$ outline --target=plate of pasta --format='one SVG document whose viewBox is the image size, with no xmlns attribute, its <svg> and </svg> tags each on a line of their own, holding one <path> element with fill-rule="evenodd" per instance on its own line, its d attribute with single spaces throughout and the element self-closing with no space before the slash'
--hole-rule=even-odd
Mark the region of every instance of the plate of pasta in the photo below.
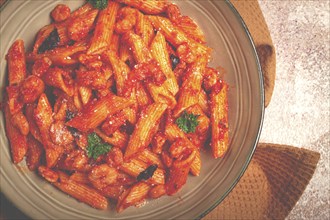
<svg viewBox="0 0 330 220">
<path fill-rule="evenodd" d="M 23 1 L 9 1 L 1 8 L 0 89 L 1 109 L 0 114 L 1 180 L 1 191 L 20 209 L 29 216 L 36 219 L 190 219 L 202 218 L 222 201 L 242 176 L 254 152 L 261 129 L 264 111 L 263 83 L 260 66 L 252 40 L 241 18 L 229 1 L 66 0 L 52 1 L 27 0 Z"/>
</svg>

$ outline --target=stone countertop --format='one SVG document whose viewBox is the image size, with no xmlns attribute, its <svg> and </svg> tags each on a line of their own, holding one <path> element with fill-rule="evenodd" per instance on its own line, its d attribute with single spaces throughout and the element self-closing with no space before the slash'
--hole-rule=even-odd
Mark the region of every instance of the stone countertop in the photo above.
<svg viewBox="0 0 330 220">
<path fill-rule="evenodd" d="M 326 0 L 312 1 L 298 1 L 278 0 L 264 1 L 258 0 L 271 34 L 276 53 L 276 77 L 274 93 L 271 101 L 265 112 L 264 124 L 260 139 L 261 142 L 284 144 L 301 147 L 319 152 L 321 157 L 314 175 L 302 196 L 287 218 L 288 219 L 330 219 L 330 170 L 329 166 L 330 132 L 330 64 L 330 23 L 330 1 Z"/>
</svg>

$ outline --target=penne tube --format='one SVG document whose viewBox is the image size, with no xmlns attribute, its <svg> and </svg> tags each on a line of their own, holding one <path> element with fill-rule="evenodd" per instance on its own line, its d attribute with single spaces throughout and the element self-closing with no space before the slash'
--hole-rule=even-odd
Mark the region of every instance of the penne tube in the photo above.
<svg viewBox="0 0 330 220">
<path fill-rule="evenodd" d="M 97 20 L 96 25 L 91 42 L 90 46 L 88 49 L 87 54 L 99 54 L 103 52 L 105 50 L 109 48 L 114 30 L 117 13 L 120 6 L 118 2 L 109 1 L 108 5 L 105 9 L 100 11 Z"/>
<path fill-rule="evenodd" d="M 228 112 L 227 107 L 228 109 L 227 93 L 228 85 L 222 81 L 218 81 L 212 88 L 210 97 L 211 121 L 211 131 L 212 135 L 211 142 L 212 153 L 214 158 L 218 158 L 224 156 L 228 149 L 229 141 L 228 117 Z"/>
<path fill-rule="evenodd" d="M 134 104 L 132 100 L 116 96 L 110 93 L 106 97 L 102 97 L 98 100 L 91 102 L 84 106 L 84 107 L 74 118 L 67 122 L 67 126 L 73 127 L 81 131 L 86 132 L 97 127 L 105 120 L 107 116 L 115 113 Z"/>
<path fill-rule="evenodd" d="M 83 184 L 87 185 L 90 184 L 88 177 L 88 174 L 84 172 L 74 172 L 74 173 L 70 175 L 69 180 L 72 181 Z"/>
<path fill-rule="evenodd" d="M 98 10 L 91 10 L 83 14 L 72 19 L 67 26 L 67 31 L 69 39 L 76 41 L 79 41 L 83 39 L 87 36 L 94 26 L 94 21 L 96 18 L 98 14 Z"/>
<path fill-rule="evenodd" d="M 172 141 L 172 142 L 176 141 L 177 138 L 182 138 L 185 142 L 186 143 L 188 148 L 193 149 L 197 149 L 196 152 L 196 156 L 193 162 L 191 168 L 190 166 L 190 171 L 193 175 L 198 176 L 200 173 L 201 166 L 201 162 L 200 153 L 197 147 L 192 143 L 191 142 L 182 130 L 176 125 L 172 123 L 168 123 L 165 128 L 165 134 L 168 140 Z"/>
<path fill-rule="evenodd" d="M 26 71 L 26 66 L 25 49 L 23 40 L 16 40 L 11 46 L 6 56 L 8 67 L 8 77 L 9 85 L 14 85 L 19 84 L 25 79 L 27 74 Z"/>
<path fill-rule="evenodd" d="M 208 116 L 210 115 L 210 110 L 208 101 L 208 97 L 206 93 L 203 89 L 201 89 L 198 97 L 198 104 L 202 109 L 204 113 Z"/>
<path fill-rule="evenodd" d="M 24 103 L 20 100 L 20 86 L 16 85 L 11 85 L 13 86 L 8 86 L 6 87 L 7 99 L 6 103 L 8 104 L 10 115 L 16 114 L 17 113 L 22 110 L 23 106 Z"/>
<path fill-rule="evenodd" d="M 55 25 L 53 24 L 49 24 L 51 25 L 47 25 L 40 29 L 36 37 L 36 40 L 35 40 L 32 53 L 35 54 L 37 54 L 39 49 L 42 44 L 47 38 L 55 29 Z"/>
<path fill-rule="evenodd" d="M 128 140 L 128 135 L 125 133 L 121 132 L 118 130 L 114 132 L 114 133 L 110 135 L 112 136 L 108 136 L 104 133 L 98 129 L 96 129 L 95 132 L 106 142 L 119 148 L 123 149 L 127 146 Z"/>
<path fill-rule="evenodd" d="M 60 89 L 65 92 L 68 96 L 73 96 L 74 94 L 74 89 L 72 85 L 67 84 L 64 80 L 64 75 L 68 75 L 68 73 L 64 70 L 61 68 L 55 67 L 49 69 L 46 74 L 43 75 L 43 79 L 46 84 Z"/>
<path fill-rule="evenodd" d="M 136 178 L 138 177 L 140 173 L 146 170 L 149 166 L 148 164 L 136 158 L 132 158 L 129 162 L 125 162 L 118 168 L 122 171 Z M 165 182 L 165 172 L 163 169 L 157 168 L 154 172 L 152 176 L 149 179 L 145 180 L 151 184 L 164 184 Z"/>
<path fill-rule="evenodd" d="M 70 180 L 68 176 L 67 175 L 62 173 L 60 176 L 60 180 L 56 182 L 53 183 L 55 186 L 64 192 L 68 194 L 79 201 L 87 204 L 94 208 L 100 209 L 103 210 L 107 209 L 108 205 L 108 200 L 103 196 L 96 190 L 84 184 L 83 184 Z"/>
<path fill-rule="evenodd" d="M 158 86 L 153 83 L 147 83 L 147 85 L 146 85 L 151 96 L 155 102 L 163 103 L 167 105 L 168 105 L 169 108 L 172 109 L 176 106 L 177 102 L 173 94 L 169 91 L 170 89 L 169 81 L 165 81 L 161 86 Z"/>
<path fill-rule="evenodd" d="M 88 12 L 89 11 L 93 10 L 94 8 L 88 1 L 87 3 L 80 7 L 74 11 L 72 12 L 70 17 L 73 18 L 80 16 Z"/>
<path fill-rule="evenodd" d="M 158 167 L 163 169 L 164 167 L 164 166 L 160 157 L 159 156 L 148 149 L 144 149 L 137 157 L 138 159 L 148 164 L 156 164 Z"/>
<path fill-rule="evenodd" d="M 44 53 L 40 54 L 28 53 L 26 57 L 27 62 L 31 63 L 43 58 L 44 57 L 48 57 L 54 65 L 64 66 L 68 66 L 73 65 L 78 63 L 77 59 L 72 56 L 76 54 L 76 53 L 85 51 L 88 48 L 84 45 L 80 45 L 79 44 L 71 46 L 57 48 L 47 51 Z"/>
<path fill-rule="evenodd" d="M 120 196 L 116 207 L 116 211 L 119 213 L 123 211 L 125 209 L 130 206 L 136 205 L 147 197 L 149 191 L 151 187 L 150 186 L 150 185 L 144 182 L 138 182 L 130 188 Z"/>
<path fill-rule="evenodd" d="M 37 140 L 38 140 L 41 144 L 42 140 L 39 128 L 34 119 L 34 109 L 36 108 L 36 104 L 34 103 L 32 104 L 30 104 L 26 105 L 25 112 L 26 117 L 29 124 L 29 126 L 30 134 Z"/>
<path fill-rule="evenodd" d="M 106 50 L 103 54 L 104 59 L 108 61 L 110 64 L 113 70 L 114 75 L 116 83 L 117 94 L 120 96 L 122 96 L 125 85 L 125 81 L 127 80 L 130 69 L 126 64 L 126 63 L 119 59 L 119 58 L 113 51 L 109 50 L 107 52 Z"/>
<path fill-rule="evenodd" d="M 132 51 L 133 56 L 137 64 L 138 63 L 144 63 L 150 61 L 152 58 L 151 54 L 144 42 L 140 36 L 131 31 L 126 33 L 123 36 L 123 41 L 127 43 L 131 49 Z"/>
<path fill-rule="evenodd" d="M 28 150 L 26 156 L 26 162 L 29 169 L 30 170 L 36 170 L 39 165 L 40 165 L 42 156 L 43 156 L 44 151 L 42 146 L 40 142 L 35 139 L 32 135 L 28 135 L 27 138 L 27 142 Z"/>
<path fill-rule="evenodd" d="M 175 96 L 179 89 L 177 81 L 175 76 L 172 70 L 169 58 L 169 55 L 167 51 L 167 47 L 166 43 L 165 38 L 161 33 L 162 32 L 157 32 L 157 33 L 151 44 L 150 49 L 153 57 L 159 64 L 160 68 L 165 75 L 167 79 L 166 80 L 168 87 L 169 91 Z"/>
<path fill-rule="evenodd" d="M 140 151 L 146 148 L 150 143 L 152 139 L 152 137 L 155 133 L 155 126 L 167 108 L 168 106 L 165 104 L 159 103 L 155 103 L 149 106 L 148 106 L 145 112 L 141 113 L 141 115 L 131 136 L 126 149 L 124 156 L 125 159 L 128 159 Z"/>
<path fill-rule="evenodd" d="M 135 33 L 139 35 L 142 39 L 145 44 L 145 45 L 149 46 L 151 42 L 155 35 L 153 26 L 152 25 L 148 18 L 143 14 L 143 13 L 139 12 L 137 14 L 137 20 L 135 26 Z"/>
<path fill-rule="evenodd" d="M 200 58 L 197 62 L 193 63 L 191 67 L 189 69 L 185 77 L 186 77 L 183 81 L 182 88 L 180 92 L 177 105 L 173 113 L 174 117 L 178 117 L 183 111 L 193 105 L 197 104 L 199 100 L 199 94 L 201 90 L 202 81 L 203 77 L 202 74 L 204 72 L 207 62 L 206 57 L 200 57 Z"/>
<path fill-rule="evenodd" d="M 84 86 L 81 86 L 78 88 L 82 104 L 85 105 L 91 100 L 92 94 L 92 89 Z"/>
<path fill-rule="evenodd" d="M 14 127 L 18 128 L 21 133 L 26 136 L 29 132 L 29 124 L 26 117 L 25 116 L 22 112 L 23 111 L 20 111 L 15 114 L 11 116 L 11 123 L 12 123 Z"/>
<path fill-rule="evenodd" d="M 158 1 L 152 0 L 116 0 L 116 1 L 130 6 L 136 8 L 145 13 L 150 14 L 158 14 L 163 12 L 166 10 L 167 2 L 166 0 L 156 0 Z"/>
<path fill-rule="evenodd" d="M 12 125 L 10 112 L 8 104 L 6 104 L 4 110 L 6 123 L 5 124 L 6 134 L 10 144 L 11 154 L 13 162 L 16 164 L 22 161 L 28 150 L 27 139 L 25 135 L 23 135 L 13 124 Z"/>
<path fill-rule="evenodd" d="M 148 194 L 148 198 L 149 197 L 153 199 L 156 199 L 161 197 L 162 196 L 166 194 L 166 192 L 165 185 L 157 185 L 155 186 L 149 190 Z"/>
<path fill-rule="evenodd" d="M 148 14 L 148 18 L 151 22 L 153 26 L 165 36 L 166 40 L 176 47 L 178 47 L 183 44 L 187 44 L 190 49 L 190 51 L 195 57 L 196 58 L 200 56 L 209 56 L 211 52 L 210 48 L 202 44 L 195 41 L 189 37 L 180 29 L 176 26 L 167 18 L 159 16 L 149 15 Z"/>
</svg>

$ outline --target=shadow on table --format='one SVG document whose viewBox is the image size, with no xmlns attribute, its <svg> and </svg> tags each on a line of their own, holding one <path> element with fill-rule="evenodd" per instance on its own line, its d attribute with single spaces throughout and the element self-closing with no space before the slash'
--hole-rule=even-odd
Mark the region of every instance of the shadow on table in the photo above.
<svg viewBox="0 0 330 220">
<path fill-rule="evenodd" d="M 0 212 L 0 220 L 11 220 L 16 219 L 14 220 L 24 219 L 28 220 L 31 219 L 24 214 L 11 203 L 1 192 L 0 197 L 0 203 L 1 207 Z"/>
</svg>

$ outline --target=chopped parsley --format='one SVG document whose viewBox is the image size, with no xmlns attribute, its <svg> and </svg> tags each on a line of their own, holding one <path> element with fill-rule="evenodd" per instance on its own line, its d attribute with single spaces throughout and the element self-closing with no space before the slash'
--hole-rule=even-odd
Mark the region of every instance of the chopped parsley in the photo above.
<svg viewBox="0 0 330 220">
<path fill-rule="evenodd" d="M 94 132 L 88 135 L 88 145 L 86 149 L 87 151 L 87 156 L 90 158 L 96 159 L 100 156 L 109 152 L 109 151 L 112 147 L 112 146 L 108 144 L 103 142 L 101 138 Z"/>
<path fill-rule="evenodd" d="M 195 132 L 196 128 L 197 127 L 199 123 L 197 119 L 198 119 L 199 115 L 195 115 L 191 113 L 189 115 L 185 110 L 182 115 L 175 121 L 179 128 L 186 133 L 191 133 Z"/>
<path fill-rule="evenodd" d="M 94 8 L 99 9 L 101 10 L 106 8 L 108 4 L 108 0 L 87 0 Z"/>
</svg>

